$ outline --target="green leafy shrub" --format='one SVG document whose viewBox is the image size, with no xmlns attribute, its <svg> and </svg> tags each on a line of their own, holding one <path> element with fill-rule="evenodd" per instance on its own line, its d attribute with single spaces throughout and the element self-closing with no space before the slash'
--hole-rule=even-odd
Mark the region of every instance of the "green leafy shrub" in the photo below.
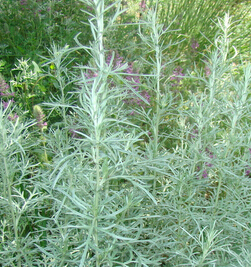
<svg viewBox="0 0 251 267">
<path fill-rule="evenodd" d="M 73 45 L 74 43 L 74 36 L 83 30 L 84 34 L 81 35 L 81 41 L 84 43 L 88 43 L 91 37 L 89 28 L 82 24 L 81 21 L 86 20 L 83 16 L 81 2 L 74 0 L 53 1 L 36 0 L 38 1 L 24 0 L 20 0 L 16 1 L 12 0 L 1 1 L 0 8 L 0 12 L 1 16 L 0 21 L 1 28 L 0 32 L 1 54 L 1 58 L 9 63 L 4 74 L 8 78 L 9 71 L 15 63 L 17 58 L 30 59 L 37 62 L 40 60 L 38 55 L 46 55 L 45 47 L 49 47 L 52 42 L 55 42 L 62 46 L 66 44 Z M 80 54 L 82 59 L 85 57 Z"/>
</svg>

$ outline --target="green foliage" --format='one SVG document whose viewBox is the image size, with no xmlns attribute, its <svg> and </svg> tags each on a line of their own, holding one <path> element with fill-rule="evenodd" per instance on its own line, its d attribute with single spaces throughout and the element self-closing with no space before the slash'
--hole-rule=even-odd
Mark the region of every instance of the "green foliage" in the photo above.
<svg viewBox="0 0 251 267">
<path fill-rule="evenodd" d="M 82 6 L 80 2 L 76 0 L 51 1 L 15 0 L 7 0 L 0 3 L 0 28 L 1 58 L 7 61 L 9 65 L 5 75 L 9 75 L 8 70 L 15 62 L 16 58 L 31 59 L 35 61 L 39 60 L 38 55 L 46 54 L 45 47 L 49 47 L 52 42 L 55 42 L 61 45 L 65 45 L 67 43 L 71 45 L 74 44 L 74 36 L 83 30 L 81 41 L 88 44 L 90 37 L 90 31 L 88 27 L 84 26 L 81 22 L 83 20 L 87 20 L 87 17 L 83 17 L 83 13 L 81 11 Z"/>
</svg>

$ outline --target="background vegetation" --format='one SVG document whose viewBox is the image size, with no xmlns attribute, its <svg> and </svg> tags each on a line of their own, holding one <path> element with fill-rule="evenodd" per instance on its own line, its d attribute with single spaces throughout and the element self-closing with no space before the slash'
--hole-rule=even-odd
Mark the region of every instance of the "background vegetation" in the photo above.
<svg viewBox="0 0 251 267">
<path fill-rule="evenodd" d="M 250 215 L 251 169 L 250 120 L 251 109 L 250 86 L 251 81 L 250 48 L 250 1 L 208 1 L 172 0 L 166 1 L 40 0 L 8 0 L 0 2 L 0 47 L 1 51 L 0 70 L 0 196 L 0 266 L 84 266 L 88 267 L 133 266 L 251 266 L 251 234 Z"/>
</svg>

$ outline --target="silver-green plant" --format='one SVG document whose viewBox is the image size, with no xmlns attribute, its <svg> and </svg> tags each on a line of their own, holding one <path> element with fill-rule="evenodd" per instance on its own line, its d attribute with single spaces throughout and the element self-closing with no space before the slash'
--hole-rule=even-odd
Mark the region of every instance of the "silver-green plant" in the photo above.
<svg viewBox="0 0 251 267">
<path fill-rule="evenodd" d="M 160 131 L 160 127 L 168 124 L 166 118 L 173 113 L 173 98 L 167 85 L 168 77 L 165 77 L 163 73 L 164 69 L 168 68 L 175 60 L 174 58 L 170 59 L 165 57 L 165 52 L 171 47 L 178 44 L 174 42 L 170 42 L 166 45 L 163 41 L 164 36 L 173 33 L 168 27 L 164 27 L 164 25 L 159 23 L 159 17 L 158 0 L 155 6 L 152 10 L 148 10 L 144 19 L 146 19 L 141 21 L 139 31 L 139 35 L 145 45 L 146 45 L 150 55 L 149 60 L 144 60 L 145 65 L 151 66 L 152 73 L 148 75 L 143 75 L 146 81 L 147 88 L 152 98 L 152 107 L 147 111 L 143 108 L 137 109 L 137 113 L 140 114 L 140 118 L 147 124 L 151 135 L 148 141 L 148 146 L 146 155 L 155 162 L 155 167 L 152 165 L 153 175 L 153 192 L 155 196 L 157 184 L 161 185 L 166 182 L 162 179 L 164 177 L 165 169 L 169 167 L 167 161 L 168 155 L 164 146 L 164 142 L 167 138 L 168 134 Z M 171 27 L 172 23 L 169 26 Z"/>
<path fill-rule="evenodd" d="M 249 147 L 250 141 L 250 99 L 248 91 L 250 84 L 250 66 L 244 68 L 243 80 L 239 80 L 238 69 L 233 65 L 236 55 L 236 50 L 231 48 L 232 42 L 231 37 L 232 25 L 230 17 L 227 13 L 224 18 L 219 19 L 218 24 L 219 32 L 215 38 L 214 47 L 206 57 L 205 64 L 206 70 L 198 71 L 191 75 L 192 79 L 200 81 L 200 87 L 196 93 L 191 93 L 190 100 L 183 103 L 183 108 L 179 107 L 179 128 L 174 133 L 180 141 L 173 155 L 172 170 L 168 178 L 169 182 L 162 200 L 163 211 L 162 224 L 163 234 L 166 238 L 164 242 L 166 250 L 166 260 L 170 262 L 171 266 L 245 266 L 244 255 L 249 255 L 249 248 L 248 241 L 250 237 L 250 226 L 247 222 L 250 218 L 247 198 L 250 190 L 250 151 Z"/>
<path fill-rule="evenodd" d="M 33 266 L 32 261 L 38 252 L 34 244 L 39 241 L 39 233 L 35 233 L 36 229 L 36 216 L 35 211 L 38 206 L 42 198 L 34 181 L 37 177 L 33 170 L 36 166 L 30 157 L 29 152 L 35 144 L 31 137 L 32 133 L 30 129 L 34 122 L 21 122 L 18 117 L 11 114 L 15 111 L 13 110 L 10 103 L 7 107 L 0 106 L 0 160 L 1 164 L 0 173 L 0 217 L 1 229 L 0 234 L 1 238 L 0 253 L 0 258 L 1 266 Z"/>
<path fill-rule="evenodd" d="M 60 153 L 53 158 L 49 171 L 44 173 L 42 188 L 47 192 L 51 199 L 52 218 L 48 220 L 48 224 L 47 247 L 38 246 L 46 261 L 52 266 L 156 266 L 160 264 L 161 257 L 156 251 L 158 237 L 149 222 L 152 207 L 158 203 L 150 192 L 148 183 L 152 178 L 149 174 L 145 175 L 145 170 L 149 161 L 144 159 L 144 155 L 138 145 L 141 135 L 137 133 L 137 127 L 126 118 L 127 112 L 124 108 L 128 90 L 142 99 L 140 95 L 123 77 L 123 72 L 127 67 L 126 63 L 118 67 L 113 66 L 114 54 L 110 62 L 105 61 L 109 51 L 105 51 L 104 38 L 107 29 L 112 26 L 120 12 L 120 1 L 113 2 L 109 7 L 101 0 L 85 1 L 92 9 L 89 21 L 93 35 L 93 41 L 89 47 L 82 46 L 77 40 L 80 49 L 85 49 L 93 56 L 89 66 L 79 66 L 80 73 L 75 94 L 78 98 L 78 105 L 71 104 L 74 123 L 66 122 L 65 127 L 74 133 L 71 144 L 67 144 L 67 138 L 58 131 L 52 132 L 47 139 L 47 148 L 52 151 L 61 148 Z M 106 25 L 104 18 L 108 10 L 116 6 L 115 14 Z M 93 77 L 87 78 L 88 70 L 92 73 Z M 116 81 L 120 81 L 118 86 Z"/>
<path fill-rule="evenodd" d="M 84 11 L 90 16 L 89 23 L 93 36 L 89 46 L 82 45 L 76 36 L 77 47 L 60 49 L 53 45 L 52 56 L 46 63 L 49 67 L 48 77 L 54 80 L 59 93 L 47 106 L 62 112 L 62 123 L 45 131 L 42 111 L 38 106 L 33 109 L 44 138 L 44 150 L 47 158 L 43 165 L 34 165 L 30 152 L 34 144 L 30 123 L 22 123 L 9 107 L 0 107 L 0 158 L 1 162 L 0 179 L 1 231 L 0 258 L 2 266 L 42 266 L 46 267 L 75 266 L 93 267 L 120 266 L 249 266 L 251 255 L 250 248 L 251 146 L 250 122 L 251 103 L 250 96 L 251 66 L 236 66 L 237 52 L 232 46 L 232 24 L 228 14 L 217 22 L 219 31 L 204 57 L 205 69 L 189 73 L 185 78 L 195 82 L 200 87 L 185 100 L 178 95 L 178 102 L 171 91 L 171 76 L 163 76 L 164 69 L 174 62 L 167 50 L 178 42 L 164 45 L 165 35 L 172 35 L 171 27 L 164 28 L 159 22 L 158 4 L 141 16 L 138 33 L 149 52 L 142 64 L 150 73 L 142 74 L 138 90 L 126 77 L 127 63 L 116 64 L 116 52 L 111 55 L 106 46 L 106 39 L 116 23 L 117 18 L 123 12 L 120 1 L 108 4 L 103 0 L 83 0 L 90 8 Z M 79 49 L 86 51 L 92 58 L 87 66 L 80 65 L 72 70 L 67 59 L 70 53 Z M 146 105 L 135 109 L 135 117 L 128 115 L 128 96 L 143 100 Z M 140 93 L 142 87 L 152 95 L 150 104 Z M 113 11 L 115 15 L 106 18 Z"/>
<path fill-rule="evenodd" d="M 56 95 L 51 93 L 51 98 L 49 103 L 45 105 L 51 108 L 51 112 L 55 111 L 62 116 L 63 120 L 63 124 L 66 125 L 67 121 L 67 111 L 69 108 L 69 104 L 72 103 L 72 94 L 70 93 L 72 90 L 72 85 L 75 81 L 73 73 L 74 72 L 68 73 L 68 65 L 70 65 L 74 59 L 68 60 L 69 54 L 75 50 L 66 45 L 61 48 L 53 43 L 51 49 L 52 50 L 48 49 L 50 57 L 43 57 L 47 62 L 43 65 L 48 67 L 47 74 L 43 77 L 50 78 L 57 91 Z"/>
</svg>

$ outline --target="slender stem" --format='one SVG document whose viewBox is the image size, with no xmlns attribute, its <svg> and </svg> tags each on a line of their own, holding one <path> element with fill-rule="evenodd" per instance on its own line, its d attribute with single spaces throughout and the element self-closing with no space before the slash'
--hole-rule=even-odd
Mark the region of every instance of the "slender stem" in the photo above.
<svg viewBox="0 0 251 267">
<path fill-rule="evenodd" d="M 62 74 L 61 59 L 58 64 L 56 72 L 57 72 L 56 75 L 56 80 L 58 81 L 60 90 L 61 92 L 61 104 L 63 105 L 62 109 L 62 113 L 64 124 L 65 125 L 67 125 L 66 112 L 65 103 L 66 105 L 65 100 L 66 99 L 64 89 L 65 91 L 65 83 L 63 79 L 64 79 Z"/>
<path fill-rule="evenodd" d="M 20 248 L 18 230 L 18 223 L 19 219 L 15 216 L 15 212 L 13 206 L 11 187 L 12 187 L 12 179 L 10 179 L 8 165 L 5 157 L 4 156 L 4 161 L 5 175 L 4 180 L 6 180 L 5 184 L 7 184 L 8 199 L 9 207 L 11 214 L 13 224 L 15 240 L 16 248 L 16 249 L 18 252 Z M 17 262 L 17 266 L 20 267 L 21 267 L 21 258 L 19 257 Z"/>
<path fill-rule="evenodd" d="M 99 244 L 98 229 L 98 223 L 100 195 L 100 182 L 101 178 L 100 169 L 100 135 L 101 137 L 100 117 L 99 116 L 102 108 L 100 104 L 101 99 L 103 99 L 103 94 L 106 93 L 102 91 L 104 88 L 104 80 L 100 79 L 98 84 L 94 85 L 92 89 L 92 93 L 93 97 L 92 101 L 93 107 L 93 119 L 95 135 L 95 142 L 94 155 L 96 174 L 96 183 L 94 201 L 93 235 L 94 240 L 96 249 L 95 253 L 96 255 L 96 267 L 100 266 Z M 99 70 L 98 80 L 102 74 L 105 66 L 104 47 L 103 43 L 104 21 L 104 1 L 95 1 L 96 11 L 97 30 L 96 34 L 97 38 L 96 40 L 97 48 L 98 52 L 97 63 Z"/>
<path fill-rule="evenodd" d="M 100 266 L 99 261 L 99 252 L 98 250 L 99 246 L 98 233 L 97 229 L 98 227 L 98 223 L 99 205 L 99 198 L 100 178 L 99 159 L 99 153 L 100 153 L 99 149 L 99 145 L 97 145 L 95 150 L 96 158 L 96 164 L 95 162 L 96 168 L 96 184 L 94 202 L 94 222 L 93 220 L 94 226 L 94 240 L 96 248 L 96 267 L 98 267 Z"/>
<path fill-rule="evenodd" d="M 153 135 L 154 141 L 154 151 L 153 153 L 155 159 L 158 155 L 159 134 L 159 126 L 161 117 L 160 102 L 161 97 L 160 90 L 160 81 L 161 69 L 162 59 L 161 50 L 159 44 L 159 38 L 160 38 L 157 26 L 157 6 L 156 6 L 152 19 L 153 35 L 153 39 L 155 48 L 156 68 L 155 76 L 156 82 L 155 86 L 156 92 L 156 111 L 154 123 L 154 137 Z M 157 174 L 158 173 L 154 172 L 154 179 L 153 192 L 155 195 L 157 179 Z"/>
<path fill-rule="evenodd" d="M 42 138 L 43 142 L 42 140 L 43 145 L 44 155 L 44 161 L 45 163 L 49 163 L 48 157 L 46 149 L 46 140 L 44 136 L 43 135 L 43 130 L 42 133 Z"/>
</svg>

